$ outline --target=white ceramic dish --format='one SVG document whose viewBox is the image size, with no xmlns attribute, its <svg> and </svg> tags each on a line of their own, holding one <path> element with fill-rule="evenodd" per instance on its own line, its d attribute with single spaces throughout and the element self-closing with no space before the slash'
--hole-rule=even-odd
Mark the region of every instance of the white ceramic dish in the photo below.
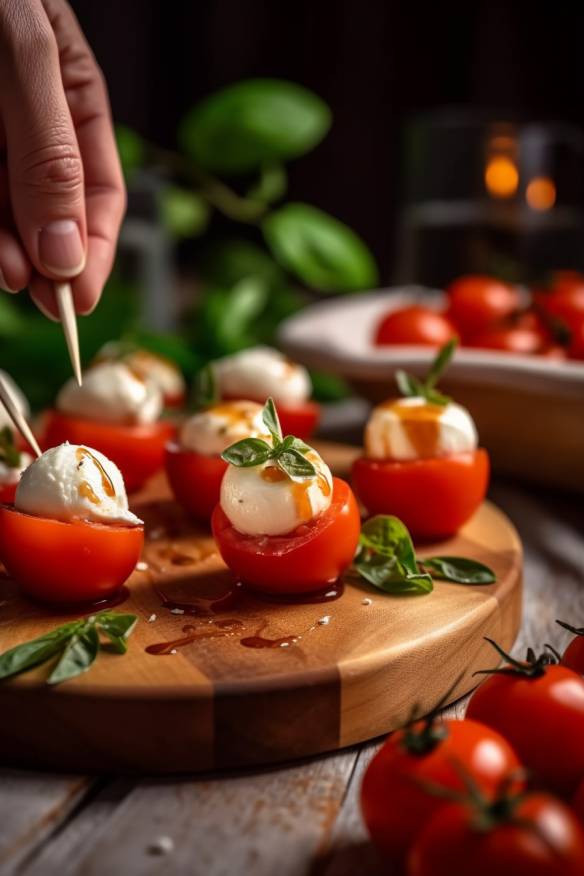
<svg viewBox="0 0 584 876">
<path fill-rule="evenodd" d="M 584 490 L 584 363 L 562 362 L 541 358 L 470 349 L 459 349 L 442 385 L 472 411 L 484 444 L 491 453 L 495 466 L 501 471 L 568 488 Z M 305 309 L 284 323 L 280 332 L 280 345 L 292 357 L 312 367 L 323 369 L 346 377 L 362 395 L 374 402 L 390 396 L 396 391 L 393 376 L 396 369 L 403 368 L 419 374 L 424 372 L 435 354 L 430 348 L 411 346 L 373 347 L 372 340 L 375 328 L 384 313 L 407 304 L 420 303 L 439 309 L 443 304 L 443 294 L 415 287 L 376 291 L 352 297 L 321 302 Z"/>
</svg>

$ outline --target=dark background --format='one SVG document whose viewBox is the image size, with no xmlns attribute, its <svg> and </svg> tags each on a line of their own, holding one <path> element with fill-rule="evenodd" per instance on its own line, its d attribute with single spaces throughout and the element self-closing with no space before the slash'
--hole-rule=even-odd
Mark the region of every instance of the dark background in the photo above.
<svg viewBox="0 0 584 876">
<path fill-rule="evenodd" d="M 271 0 L 100 0 L 71 0 L 108 80 L 115 120 L 128 124 L 159 144 L 173 145 L 177 124 L 187 108 L 206 93 L 228 83 L 250 76 L 286 77 L 312 88 L 328 102 L 334 113 L 333 127 L 323 145 L 291 167 L 291 197 L 311 201 L 349 223 L 369 241 L 386 275 L 393 242 L 396 211 L 401 196 L 400 173 L 404 123 L 415 113 L 443 105 L 501 108 L 501 115 L 517 110 L 528 117 L 569 119 L 581 127 L 584 120 L 584 79 L 582 71 L 583 8 L 557 3 L 532 4 L 484 2 L 452 4 L 427 4 L 381 0 L 338 0 L 334 3 L 299 0 L 293 4 Z"/>
</svg>

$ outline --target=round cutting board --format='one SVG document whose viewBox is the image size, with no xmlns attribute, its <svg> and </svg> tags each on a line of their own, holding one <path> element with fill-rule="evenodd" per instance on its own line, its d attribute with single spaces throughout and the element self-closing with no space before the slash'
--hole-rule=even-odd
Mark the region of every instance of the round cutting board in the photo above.
<svg viewBox="0 0 584 876">
<path fill-rule="evenodd" d="M 420 548 L 420 555 L 435 553 L 468 556 L 489 564 L 497 574 L 496 584 L 475 587 L 436 582 L 434 591 L 426 596 L 393 597 L 347 577 L 342 595 L 330 602 L 285 604 L 262 601 L 235 586 L 208 532 L 188 521 L 171 501 L 162 477 L 132 501 L 133 508 L 145 520 L 147 539 L 143 562 L 128 582 L 129 596 L 116 610 L 135 613 L 140 619 L 124 656 L 102 653 L 89 673 L 55 688 L 45 686 L 46 665 L 0 685 L 0 748 L 9 762 L 81 770 L 141 771 L 167 773 L 274 762 L 339 748 L 385 733 L 404 722 L 415 710 L 423 715 L 446 696 L 452 701 L 475 686 L 474 670 L 494 667 L 499 660 L 483 637 L 488 635 L 509 649 L 519 628 L 521 601 L 521 545 L 511 522 L 488 502 L 453 540 Z M 71 617 L 43 609 L 19 596 L 15 584 L 5 577 L 0 579 L 0 652 L 47 631 Z M 346 473 L 356 449 L 324 443 L 318 448 L 338 474 Z"/>
</svg>

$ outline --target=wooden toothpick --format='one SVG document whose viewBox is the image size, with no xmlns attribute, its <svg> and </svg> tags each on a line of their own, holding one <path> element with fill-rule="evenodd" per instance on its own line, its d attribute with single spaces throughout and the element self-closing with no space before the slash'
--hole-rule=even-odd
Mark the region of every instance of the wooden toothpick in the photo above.
<svg viewBox="0 0 584 876">
<path fill-rule="evenodd" d="M 15 427 L 34 451 L 38 458 L 41 456 L 42 452 L 30 427 L 24 416 L 21 412 L 12 391 L 2 375 L 0 373 L 0 400 L 5 408 Z"/>
<path fill-rule="evenodd" d="M 80 387 L 82 384 L 82 375 L 80 358 L 78 334 L 76 316 L 73 301 L 71 286 L 67 281 L 63 283 L 55 283 L 55 293 L 60 317 L 71 362 L 76 380 Z"/>
</svg>

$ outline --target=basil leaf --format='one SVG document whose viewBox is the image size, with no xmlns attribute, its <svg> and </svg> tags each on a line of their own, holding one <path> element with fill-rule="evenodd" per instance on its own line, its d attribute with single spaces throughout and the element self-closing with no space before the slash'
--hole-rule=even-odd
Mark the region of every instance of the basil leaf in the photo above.
<svg viewBox="0 0 584 876">
<path fill-rule="evenodd" d="M 99 628 L 108 638 L 118 653 L 125 653 L 127 650 L 127 639 L 132 633 L 136 625 L 138 620 L 137 616 L 129 614 L 115 614 L 104 613 L 96 615 L 96 622 Z"/>
<path fill-rule="evenodd" d="M 202 410 L 211 406 L 217 402 L 219 398 L 216 378 L 213 370 L 211 366 L 207 365 L 195 376 L 193 395 L 193 407 L 197 410 Z"/>
<path fill-rule="evenodd" d="M 432 364 L 424 382 L 426 390 L 428 391 L 433 389 L 444 371 L 452 359 L 458 344 L 457 338 L 453 338 L 442 346 Z"/>
<path fill-rule="evenodd" d="M 313 448 L 300 439 L 292 436 L 292 441 L 291 446 L 297 450 L 301 453 L 305 455 L 313 450 Z"/>
<path fill-rule="evenodd" d="M 424 389 L 424 397 L 429 403 L 443 406 L 448 404 L 452 399 L 436 390 L 430 389 Z"/>
<path fill-rule="evenodd" d="M 494 572 L 487 566 L 477 561 L 465 558 L 446 556 L 438 556 L 420 560 L 424 567 L 430 570 L 438 578 L 456 583 L 480 585 L 493 583 L 497 580 Z"/>
<path fill-rule="evenodd" d="M 57 665 L 47 680 L 47 684 L 57 684 L 80 675 L 89 669 L 97 657 L 99 650 L 99 636 L 95 623 L 87 622 L 70 638 Z"/>
<path fill-rule="evenodd" d="M 401 394 L 406 397 L 414 397 L 423 396 L 424 392 L 424 388 L 422 382 L 417 378 L 400 369 L 395 374 L 396 383 Z"/>
<path fill-rule="evenodd" d="M 16 646 L 0 655 L 0 679 L 4 679 L 32 668 L 44 662 L 60 652 L 68 641 L 84 623 L 76 620 L 61 626 L 47 634 Z"/>
<path fill-rule="evenodd" d="M 15 444 L 13 431 L 10 427 L 6 426 L 0 430 L 0 460 L 10 468 L 15 468 L 19 467 L 21 460 L 21 454 Z"/>
<path fill-rule="evenodd" d="M 365 522 L 361 530 L 360 545 L 386 557 L 395 557 L 410 574 L 418 574 L 418 569 L 413 544 L 409 533 L 405 525 L 397 517 L 390 515 L 378 515 Z"/>
<path fill-rule="evenodd" d="M 254 185 L 249 188 L 246 194 L 249 199 L 260 201 L 265 204 L 271 204 L 281 199 L 286 192 L 287 186 L 287 175 L 285 167 L 281 164 L 275 163 L 262 166 L 259 179 Z"/>
<path fill-rule="evenodd" d="M 266 462 L 272 456 L 272 449 L 269 444 L 261 439 L 250 437 L 239 441 L 230 446 L 221 454 L 221 458 L 225 461 L 238 467 L 252 467 Z"/>
<path fill-rule="evenodd" d="M 362 577 L 378 589 L 394 595 L 421 594 L 431 592 L 433 588 L 433 583 L 430 575 L 422 573 L 409 573 L 395 557 L 389 558 L 364 551 L 354 562 L 354 568 Z"/>
<path fill-rule="evenodd" d="M 307 480 L 315 477 L 317 472 L 315 466 L 298 450 L 292 448 L 278 452 L 275 458 L 278 466 L 291 478 L 297 480 Z"/>
<path fill-rule="evenodd" d="M 160 216 L 163 226 L 176 238 L 190 238 L 199 236 L 205 231 L 210 217 L 210 211 L 207 203 L 200 195 L 195 192 L 175 186 L 169 186 L 162 189 L 158 198 Z"/>
<path fill-rule="evenodd" d="M 266 402 L 263 409 L 262 416 L 263 423 L 271 434 L 275 448 L 282 440 L 282 430 L 273 398 L 269 397 Z"/>
</svg>

